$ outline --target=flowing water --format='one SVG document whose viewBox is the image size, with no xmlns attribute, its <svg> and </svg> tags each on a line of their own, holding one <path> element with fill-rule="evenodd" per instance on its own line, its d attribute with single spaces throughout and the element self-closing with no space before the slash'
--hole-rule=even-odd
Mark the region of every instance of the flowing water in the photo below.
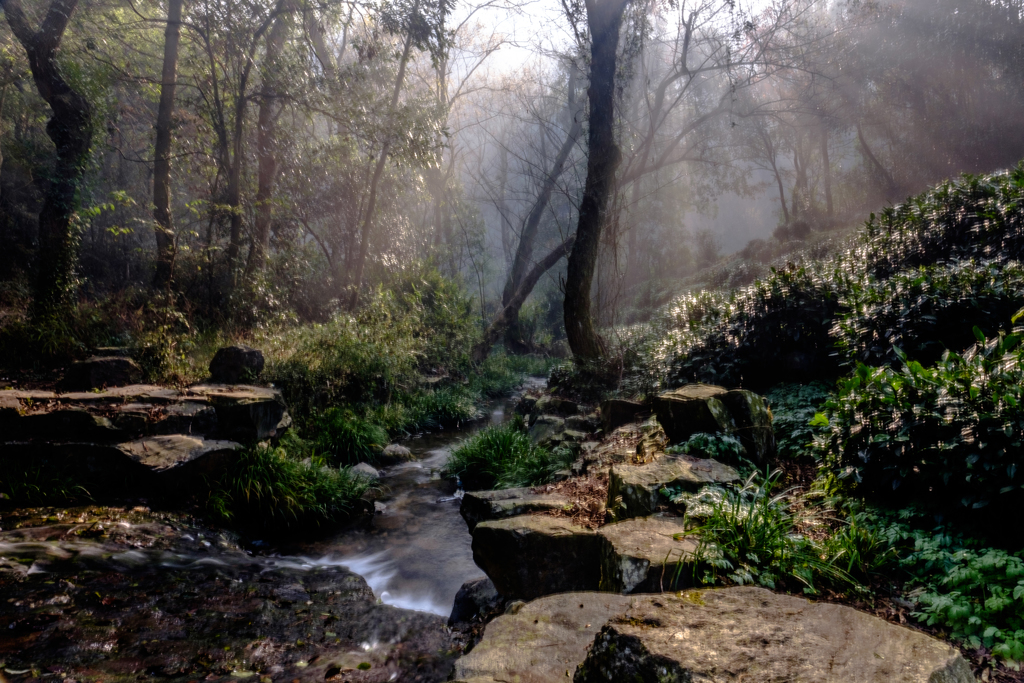
<svg viewBox="0 0 1024 683">
<path fill-rule="evenodd" d="M 484 576 L 472 559 L 471 537 L 459 512 L 460 499 L 451 482 L 438 475 L 452 448 L 469 434 L 488 425 L 502 422 L 506 416 L 506 406 L 504 402 L 490 409 L 488 418 L 474 423 L 466 429 L 435 433 L 403 442 L 416 455 L 416 460 L 386 468 L 380 481 L 385 490 L 370 528 L 350 530 L 302 547 L 282 547 L 276 556 L 283 558 L 291 556 L 304 563 L 316 566 L 342 566 L 363 577 L 378 598 L 387 605 L 449 616 L 458 590 L 465 581 Z"/>
</svg>

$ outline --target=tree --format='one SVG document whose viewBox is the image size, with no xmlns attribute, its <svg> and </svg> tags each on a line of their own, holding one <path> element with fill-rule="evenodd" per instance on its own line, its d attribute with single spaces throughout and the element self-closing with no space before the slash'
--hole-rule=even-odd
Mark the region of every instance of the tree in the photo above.
<svg viewBox="0 0 1024 683">
<path fill-rule="evenodd" d="M 33 313 L 36 318 L 60 313 L 70 304 L 76 285 L 77 248 L 79 240 L 78 229 L 74 222 L 77 196 L 88 159 L 92 140 L 92 106 L 84 96 L 73 88 L 64 75 L 58 60 L 58 51 L 67 26 L 77 6 L 77 0 L 53 0 L 38 30 L 33 30 L 19 0 L 0 0 L 12 32 L 25 50 L 38 92 L 51 108 L 52 114 L 47 124 L 47 132 L 56 149 L 56 161 L 39 218 L 39 254 Z"/>
<path fill-rule="evenodd" d="M 565 285 L 564 316 L 567 339 L 574 357 L 586 361 L 597 360 L 605 354 L 605 347 L 595 328 L 591 311 L 590 293 L 599 251 L 602 227 L 609 198 L 615 182 L 614 176 L 622 156 L 614 137 L 615 77 L 620 26 L 628 0 L 586 0 L 585 4 L 591 51 L 590 86 L 588 90 L 589 114 L 587 173 L 572 252 L 569 256 Z"/>
<path fill-rule="evenodd" d="M 172 138 L 171 134 L 175 95 L 179 41 L 183 0 L 169 0 L 165 33 L 163 65 L 161 81 L 161 91 L 156 124 L 156 138 L 154 152 L 154 176 L 153 187 L 156 252 L 156 265 L 153 282 L 153 289 L 162 289 L 168 286 L 172 279 L 175 253 L 175 242 L 170 205 L 170 154 Z"/>
</svg>

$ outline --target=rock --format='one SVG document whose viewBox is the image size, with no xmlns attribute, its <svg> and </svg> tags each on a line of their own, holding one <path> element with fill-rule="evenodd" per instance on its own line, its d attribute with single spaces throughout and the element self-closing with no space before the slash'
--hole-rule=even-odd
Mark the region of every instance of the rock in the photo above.
<svg viewBox="0 0 1024 683">
<path fill-rule="evenodd" d="M 697 491 L 700 487 L 710 484 L 721 484 L 739 482 L 739 475 L 735 469 L 711 459 L 699 459 L 686 456 L 670 456 L 666 455 L 649 464 L 641 465 L 618 464 L 611 467 L 608 494 L 608 507 L 619 519 L 651 516 L 664 500 L 659 492 L 662 487 L 679 487 L 686 491 Z"/>
<path fill-rule="evenodd" d="M 668 437 L 656 418 L 652 417 L 640 426 L 641 437 L 636 447 L 636 463 L 643 463 L 651 462 L 664 452 L 665 448 L 668 444 Z"/>
<path fill-rule="evenodd" d="M 116 427 L 109 418 L 93 414 L 82 408 L 75 407 L 43 413 L 31 414 L 12 420 L 2 439 L 6 441 L 68 441 L 98 443 L 111 443 L 131 438 L 126 432 Z"/>
<path fill-rule="evenodd" d="M 350 472 L 355 475 L 361 476 L 369 479 L 376 480 L 380 478 L 380 475 L 379 471 L 369 464 L 364 462 L 351 467 Z"/>
<path fill-rule="evenodd" d="M 651 413 L 651 409 L 638 402 L 624 399 L 609 399 L 601 403 L 600 412 L 604 430 L 609 433 L 623 425 L 644 419 Z"/>
<path fill-rule="evenodd" d="M 410 461 L 416 459 L 410 449 L 399 444 L 391 444 L 384 448 L 382 452 L 377 459 L 380 464 L 384 466 L 388 466 Z"/>
<path fill-rule="evenodd" d="M 169 405 L 162 409 L 156 422 L 152 426 L 152 433 L 157 434 L 216 434 L 218 430 L 217 410 L 205 403 L 191 402 L 185 402 Z M 141 406 L 146 404 L 134 404 Z"/>
<path fill-rule="evenodd" d="M 594 414 L 586 416 L 580 415 L 572 415 L 566 418 L 565 423 L 567 429 L 584 433 L 589 434 L 593 432 L 600 427 L 600 422 Z"/>
<path fill-rule="evenodd" d="M 771 423 L 771 415 L 766 399 L 752 392 L 744 390 L 727 390 L 719 386 L 702 384 L 689 384 L 678 389 L 662 393 L 654 401 L 654 407 L 659 423 L 663 426 L 671 444 L 684 443 L 694 432 L 723 433 L 735 436 L 740 440 L 748 458 L 758 464 L 765 462 L 775 452 L 775 443 Z"/>
<path fill-rule="evenodd" d="M 538 399 L 536 396 L 524 395 L 516 402 L 515 412 L 524 416 L 529 416 L 533 411 Z"/>
<path fill-rule="evenodd" d="M 660 593 L 667 590 L 676 590 L 692 585 L 692 557 L 697 545 L 692 538 L 681 538 L 685 531 L 682 517 L 650 517 L 634 519 L 603 526 L 597 532 L 602 539 L 600 590 L 620 593 Z"/>
<path fill-rule="evenodd" d="M 564 420 L 558 417 L 551 415 L 540 415 L 531 425 L 528 432 L 532 442 L 536 444 L 542 444 L 561 434 L 564 428 Z"/>
<path fill-rule="evenodd" d="M 291 419 L 287 412 L 284 401 L 279 390 L 267 388 L 246 386 L 231 386 L 218 384 L 195 385 L 188 389 L 186 397 L 204 398 L 216 411 L 218 426 L 217 436 L 243 442 L 260 441 L 279 437 L 291 424 Z"/>
<path fill-rule="evenodd" d="M 480 522 L 511 517 L 536 512 L 561 509 L 569 505 L 568 497 L 556 494 L 536 494 L 529 488 L 515 488 L 511 489 L 465 492 L 459 510 L 471 533 Z"/>
<path fill-rule="evenodd" d="M 577 665 L 585 659 L 587 649 L 604 623 L 627 608 L 631 598 L 607 593 L 565 593 L 541 598 L 523 605 L 515 612 L 498 617 L 488 624 L 482 640 L 466 655 L 455 662 L 454 680 L 464 683 L 504 683 L 515 681 L 526 683 L 563 683 L 569 680 Z"/>
<path fill-rule="evenodd" d="M 119 449 L 127 456 L 161 478 L 160 486 L 164 493 L 174 493 L 177 486 L 184 491 L 192 492 L 207 485 L 206 482 L 215 480 L 233 462 L 240 444 L 231 441 L 209 440 L 179 434 L 147 438 L 119 445 Z"/>
<path fill-rule="evenodd" d="M 523 515 L 511 518 L 478 523 L 473 531 L 472 545 L 474 561 L 491 579 L 499 593 L 509 598 L 528 599 L 559 592 L 598 589 L 601 538 L 593 531 L 572 525 L 567 519 L 540 515 Z"/>
<path fill-rule="evenodd" d="M 453 608 L 448 621 L 449 626 L 469 622 L 477 618 L 482 619 L 500 610 L 503 600 L 490 579 L 485 577 L 465 582 L 459 590 L 455 598 Z"/>
<path fill-rule="evenodd" d="M 138 382 L 142 376 L 142 370 L 132 359 L 120 356 L 95 356 L 86 360 L 73 363 L 66 372 L 61 384 L 61 390 L 66 391 L 87 391 L 98 388 L 130 385 Z"/>
<path fill-rule="evenodd" d="M 243 345 L 234 345 L 218 349 L 209 366 L 211 382 L 226 384 L 251 383 L 256 380 L 262 372 L 265 363 L 262 351 Z"/>
<path fill-rule="evenodd" d="M 613 681 L 656 681 L 664 683 L 699 681 L 785 681 L 795 683 L 967 683 L 975 681 L 969 665 L 955 648 L 932 637 L 842 605 L 815 602 L 754 587 L 721 588 L 634 598 L 628 609 L 602 627 L 573 680 L 577 683 Z"/>
<path fill-rule="evenodd" d="M 562 416 L 576 415 L 579 411 L 578 404 L 573 401 L 546 394 L 538 399 L 532 412 L 539 415 L 548 414 L 556 414 Z"/>
</svg>

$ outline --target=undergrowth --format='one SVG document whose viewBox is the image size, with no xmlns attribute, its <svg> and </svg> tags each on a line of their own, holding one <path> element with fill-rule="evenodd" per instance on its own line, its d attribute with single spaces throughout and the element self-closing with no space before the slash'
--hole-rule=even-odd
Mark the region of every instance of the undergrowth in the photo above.
<svg viewBox="0 0 1024 683">
<path fill-rule="evenodd" d="M 501 425 L 490 426 L 468 438 L 452 451 L 442 470 L 443 475 L 449 477 L 459 477 L 467 490 L 520 487 L 545 483 L 551 480 L 555 473 L 568 467 L 574 459 L 574 454 L 568 448 L 560 447 L 551 450 L 532 444 L 521 418 Z"/>
</svg>

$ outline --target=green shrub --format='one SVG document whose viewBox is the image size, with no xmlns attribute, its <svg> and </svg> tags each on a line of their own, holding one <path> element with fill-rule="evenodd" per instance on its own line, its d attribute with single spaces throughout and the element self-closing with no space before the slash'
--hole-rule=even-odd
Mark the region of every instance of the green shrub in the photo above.
<svg viewBox="0 0 1024 683">
<path fill-rule="evenodd" d="M 944 631 L 951 638 L 973 648 L 986 647 L 997 658 L 1017 669 L 1024 660 L 1024 553 L 989 547 L 984 541 L 964 535 L 946 524 L 932 529 L 913 528 L 906 520 L 921 518 L 912 507 L 893 512 L 875 508 L 867 508 L 856 516 L 885 545 L 892 549 L 885 557 L 887 574 L 904 582 L 903 591 L 918 604 L 913 616 L 930 626 Z"/>
<path fill-rule="evenodd" d="M 480 417 L 481 413 L 477 405 L 477 397 L 465 388 L 458 386 L 449 386 L 422 393 L 412 401 L 412 414 L 415 418 L 414 428 L 447 428 L 458 427 Z"/>
<path fill-rule="evenodd" d="M 459 476 L 467 490 L 516 487 L 546 483 L 556 472 L 565 468 L 573 459 L 571 452 L 562 448 L 553 451 L 533 445 L 520 420 L 488 427 L 468 438 L 452 451 L 442 470 L 444 476 L 452 477 Z"/>
<path fill-rule="evenodd" d="M 743 446 L 737 438 L 724 434 L 711 434 L 699 432 L 691 435 L 685 443 L 672 446 L 665 450 L 669 453 L 683 453 L 697 457 L 713 459 L 728 463 L 738 461 L 744 454 Z"/>
<path fill-rule="evenodd" d="M 336 470 L 325 467 L 320 462 L 300 463 L 290 458 L 284 449 L 258 445 L 242 452 L 229 471 L 212 484 L 206 508 L 217 520 L 249 530 L 274 533 L 292 529 L 307 529 L 344 520 L 354 512 L 360 498 L 370 485 L 365 478 L 351 475 L 347 469 Z"/>
<path fill-rule="evenodd" d="M 837 395 L 826 404 L 827 412 L 815 420 L 830 427 L 829 437 L 822 440 L 826 464 L 841 477 L 851 478 L 875 494 L 897 495 L 902 502 L 915 498 L 936 509 L 978 509 L 997 502 L 1000 510 L 1018 511 L 1024 489 L 1024 456 L 1020 447 L 1024 437 L 1024 370 L 1021 366 L 1018 334 L 985 341 L 979 330 L 979 342 L 961 355 L 948 352 L 933 368 L 926 368 L 899 352 L 903 368 L 858 366 L 851 376 L 840 381 Z"/>
<path fill-rule="evenodd" d="M 478 365 L 470 375 L 470 386 L 474 391 L 487 398 L 495 398 L 508 395 L 522 386 L 527 376 L 546 376 L 552 364 L 550 359 L 527 355 L 522 356 L 510 355 L 500 352 L 491 355 Z"/>
<path fill-rule="evenodd" d="M 765 476 L 753 473 L 740 489 L 707 488 L 690 503 L 696 514 L 704 520 L 694 531 L 700 539 L 694 554 L 695 579 L 706 584 L 731 583 L 739 585 L 759 585 L 773 589 L 802 587 L 805 592 L 814 593 L 822 586 L 848 587 L 856 584 L 817 543 L 797 533 L 798 517 L 792 506 L 791 491 L 773 494 L 781 472 L 777 471 Z"/>
<path fill-rule="evenodd" d="M 365 461 L 374 461 L 376 457 L 390 441 L 387 431 L 380 426 L 355 415 L 351 411 L 335 406 L 314 417 L 311 430 L 314 452 L 320 455 L 333 466 L 352 465 Z"/>
<path fill-rule="evenodd" d="M 975 341 L 970 329 L 977 325 L 987 336 L 994 336 L 1024 303 L 1024 269 L 1016 262 L 977 261 L 973 259 L 906 270 L 864 288 L 855 288 L 842 301 L 847 312 L 838 319 L 832 331 L 839 349 L 848 363 L 861 362 L 868 365 L 900 364 L 892 348 L 899 347 L 910 357 L 927 365 L 938 361 L 945 350 L 962 351 Z"/>
<path fill-rule="evenodd" d="M 829 396 L 828 386 L 821 381 L 809 384 L 787 384 L 777 385 L 764 395 L 768 399 L 773 418 L 772 422 L 778 457 L 786 459 L 797 459 L 808 454 L 814 439 L 814 431 L 810 424 Z"/>
</svg>

